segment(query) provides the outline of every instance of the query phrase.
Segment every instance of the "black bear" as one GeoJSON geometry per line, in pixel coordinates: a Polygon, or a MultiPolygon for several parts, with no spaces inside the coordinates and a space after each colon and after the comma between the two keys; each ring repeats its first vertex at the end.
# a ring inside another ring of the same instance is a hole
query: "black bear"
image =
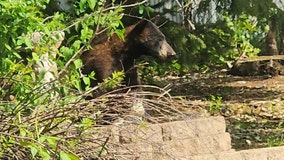
{"type": "Polygon", "coordinates": [[[102,82],[106,78],[110,77],[114,71],[125,71],[125,77],[124,81],[126,85],[137,85],[141,84],[135,65],[135,60],[142,55],[150,55],[158,58],[162,60],[165,60],[170,57],[174,57],[176,54],[172,48],[167,42],[163,33],[159,30],[157,26],[151,22],[147,20],[140,20],[137,24],[127,27],[125,33],[125,41],[121,40],[115,33],[103,42],[92,45],[93,49],[85,52],[80,56],[82,60],[84,65],[82,69],[82,74],[88,74],[95,70],[95,77],[97,82],[102,82]]]}

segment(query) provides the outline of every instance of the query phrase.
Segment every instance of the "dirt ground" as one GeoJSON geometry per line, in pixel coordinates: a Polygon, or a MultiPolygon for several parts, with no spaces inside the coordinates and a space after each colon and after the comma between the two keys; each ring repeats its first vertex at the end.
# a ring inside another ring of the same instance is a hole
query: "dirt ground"
{"type": "Polygon", "coordinates": [[[205,74],[192,74],[179,78],[173,78],[172,96],[180,101],[182,111],[187,114],[199,114],[222,115],[225,117],[227,125],[227,130],[231,135],[233,148],[237,150],[284,145],[284,76],[277,76],[273,77],[269,76],[251,76],[243,77],[227,75],[226,73],[218,71],[220,72],[205,74]]]}

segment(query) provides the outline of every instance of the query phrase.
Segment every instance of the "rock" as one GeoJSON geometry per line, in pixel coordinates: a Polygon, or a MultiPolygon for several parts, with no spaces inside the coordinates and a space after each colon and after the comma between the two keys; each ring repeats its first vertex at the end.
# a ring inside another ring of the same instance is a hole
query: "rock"
{"type": "Polygon", "coordinates": [[[235,62],[233,66],[228,72],[228,74],[234,75],[237,76],[247,76],[266,75],[274,76],[279,75],[283,75],[284,73],[284,65],[283,67],[284,61],[284,56],[282,55],[277,55],[273,56],[262,56],[250,58],[247,58],[241,59],[235,62]]]}

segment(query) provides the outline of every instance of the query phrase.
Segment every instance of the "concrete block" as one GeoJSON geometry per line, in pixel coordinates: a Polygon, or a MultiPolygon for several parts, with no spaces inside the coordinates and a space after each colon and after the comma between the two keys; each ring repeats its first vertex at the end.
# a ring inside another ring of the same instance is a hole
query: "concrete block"
{"type": "Polygon", "coordinates": [[[162,130],[163,140],[165,141],[183,139],[191,137],[191,138],[200,137],[211,135],[220,134],[225,133],[226,125],[224,117],[205,117],[207,118],[190,119],[186,119],[182,121],[170,122],[161,124],[162,130]]]}

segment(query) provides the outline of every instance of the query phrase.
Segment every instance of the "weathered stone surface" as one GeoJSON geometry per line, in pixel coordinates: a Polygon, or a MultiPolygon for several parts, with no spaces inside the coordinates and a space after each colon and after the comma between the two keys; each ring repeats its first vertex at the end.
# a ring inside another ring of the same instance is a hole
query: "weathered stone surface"
{"type": "MultiPolygon", "coordinates": [[[[93,137],[94,136],[98,137],[98,140],[105,141],[107,140],[106,146],[104,146],[106,151],[101,154],[101,158],[112,159],[119,159],[156,160],[269,160],[282,160],[284,156],[284,147],[279,147],[256,149],[237,151],[237,152],[231,149],[231,139],[229,134],[225,132],[225,122],[223,117],[205,117],[207,118],[187,119],[181,121],[169,122],[161,124],[130,125],[124,126],[110,126],[94,131],[93,137]]],[[[94,151],[90,151],[90,153],[98,153],[102,146],[94,146],[94,151]]]]}
{"type": "Polygon", "coordinates": [[[116,146],[117,147],[111,148],[114,150],[109,150],[110,157],[117,159],[143,159],[148,160],[146,159],[152,160],[153,158],[155,159],[153,155],[153,148],[151,144],[144,143],[140,143],[138,144],[128,144],[116,146]]]}
{"type": "Polygon", "coordinates": [[[212,135],[216,135],[225,133],[226,126],[225,121],[223,117],[205,117],[207,118],[186,119],[182,121],[169,122],[160,124],[153,124],[137,125],[117,126],[113,126],[107,127],[104,131],[110,132],[109,135],[114,136],[110,139],[116,140],[113,142],[118,142],[124,144],[134,143],[151,142],[160,142],[174,140],[182,140],[188,138],[197,138],[212,135]]]}
{"type": "Polygon", "coordinates": [[[182,140],[178,140],[166,141],[161,144],[160,143],[160,148],[157,148],[153,147],[153,149],[158,149],[155,155],[162,155],[163,159],[171,159],[171,157],[182,158],[184,158],[195,155],[204,154],[217,153],[225,151],[231,151],[231,141],[230,136],[227,132],[222,134],[214,135],[202,137],[194,138],[189,138],[182,140]]]}
{"type": "Polygon", "coordinates": [[[153,125],[146,125],[142,126],[132,125],[121,127],[119,127],[119,142],[123,144],[134,143],[149,142],[153,143],[154,142],[163,142],[162,137],[161,124],[155,124],[153,125]]]}
{"type": "Polygon", "coordinates": [[[163,140],[165,141],[170,140],[175,140],[188,138],[193,137],[195,138],[204,136],[225,133],[226,125],[225,121],[223,117],[206,117],[208,118],[189,119],[183,120],[185,121],[180,121],[165,123],[161,125],[162,131],[163,140]]]}
{"type": "Polygon", "coordinates": [[[106,147],[108,150],[108,155],[114,158],[119,159],[166,159],[185,158],[191,156],[202,154],[212,154],[231,150],[231,142],[230,135],[225,132],[225,121],[223,117],[203,117],[205,118],[186,119],[182,121],[169,122],[160,124],[129,125],[125,126],[110,126],[102,129],[102,134],[97,134],[101,138],[109,137],[109,142],[106,147]]]}
{"type": "Polygon", "coordinates": [[[203,154],[210,154],[222,152],[227,151],[231,151],[230,135],[227,133],[222,134],[203,137],[193,138],[189,138],[182,140],[175,140],[162,142],[158,143],[159,142],[151,143],[134,143],[121,145],[113,147],[107,147],[112,148],[107,151],[114,157],[118,159],[122,158],[133,159],[149,160],[156,159],[163,159],[184,158],[196,155],[203,154]]]}
{"type": "Polygon", "coordinates": [[[284,156],[284,147],[274,147],[270,148],[266,148],[254,149],[246,150],[235,152],[224,152],[215,154],[201,155],[196,156],[188,157],[189,160],[283,160],[284,156]]]}

